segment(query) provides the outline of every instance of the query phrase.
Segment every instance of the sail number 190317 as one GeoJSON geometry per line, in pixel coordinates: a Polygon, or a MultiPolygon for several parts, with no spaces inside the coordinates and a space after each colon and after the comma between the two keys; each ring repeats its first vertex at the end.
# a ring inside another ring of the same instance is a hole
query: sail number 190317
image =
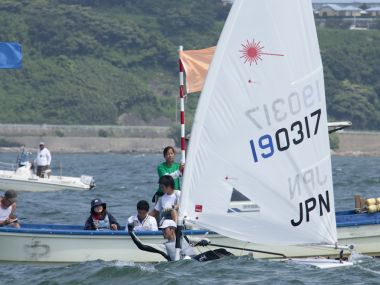
{"type": "Polygon", "coordinates": [[[290,126],[290,128],[281,128],[277,130],[273,136],[266,134],[263,135],[256,140],[250,140],[250,145],[254,162],[257,163],[260,158],[266,159],[271,157],[275,154],[276,150],[280,151],[280,152],[288,150],[292,145],[297,145],[310,138],[318,134],[319,125],[321,114],[321,109],[318,109],[310,114],[309,116],[305,116],[302,120],[293,122],[290,126]]]}

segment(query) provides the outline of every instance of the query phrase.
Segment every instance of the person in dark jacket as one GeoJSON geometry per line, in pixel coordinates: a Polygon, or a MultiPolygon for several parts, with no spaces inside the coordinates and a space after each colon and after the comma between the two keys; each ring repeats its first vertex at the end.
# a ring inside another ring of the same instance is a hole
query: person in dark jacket
{"type": "Polygon", "coordinates": [[[84,229],[85,230],[105,230],[109,229],[114,230],[119,230],[120,226],[116,220],[106,209],[106,203],[103,202],[99,199],[95,199],[91,201],[91,214],[88,218],[85,224],[84,229]]]}

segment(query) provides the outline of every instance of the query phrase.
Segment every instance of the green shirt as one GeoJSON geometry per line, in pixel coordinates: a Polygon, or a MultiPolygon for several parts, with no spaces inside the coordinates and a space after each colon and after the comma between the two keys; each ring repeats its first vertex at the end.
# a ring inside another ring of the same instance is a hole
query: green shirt
{"type": "MultiPolygon", "coordinates": [[[[180,184],[179,173],[180,163],[175,162],[170,166],[167,165],[165,161],[157,166],[157,170],[159,178],[160,178],[165,175],[169,175],[173,177],[174,181],[174,189],[176,190],[180,190],[180,184]]],[[[160,196],[164,195],[160,187],[159,188],[156,193],[157,194],[160,196]]]]}

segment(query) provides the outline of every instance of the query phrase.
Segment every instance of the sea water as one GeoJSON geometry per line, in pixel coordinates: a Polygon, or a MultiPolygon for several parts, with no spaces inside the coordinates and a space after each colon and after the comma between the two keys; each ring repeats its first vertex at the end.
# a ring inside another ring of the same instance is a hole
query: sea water
{"type": "MultiPolygon", "coordinates": [[[[107,262],[95,261],[72,264],[48,264],[0,263],[0,284],[37,284],[41,285],[70,284],[108,284],[223,284],[380,284],[380,260],[359,255],[355,257],[357,264],[352,267],[329,270],[321,270],[309,266],[292,264],[285,262],[262,260],[253,260],[248,257],[233,257],[209,262],[205,264],[191,261],[183,261],[171,263],[147,264],[137,264],[118,261],[107,262]]],[[[135,213],[136,202],[142,199],[150,201],[157,188],[158,178],[155,167],[164,160],[160,154],[53,154],[52,168],[54,175],[78,176],[82,174],[93,175],[96,180],[96,188],[91,191],[23,192],[18,192],[17,213],[21,223],[38,223],[83,224],[89,215],[91,199],[99,198],[107,203],[107,208],[124,227],[127,217],[135,213]]],[[[346,157],[334,156],[332,160],[336,210],[354,209],[354,194],[360,194],[364,197],[380,197],[380,157],[346,157]]],[[[0,162],[14,162],[17,154],[5,153],[0,155],[0,162]]]]}

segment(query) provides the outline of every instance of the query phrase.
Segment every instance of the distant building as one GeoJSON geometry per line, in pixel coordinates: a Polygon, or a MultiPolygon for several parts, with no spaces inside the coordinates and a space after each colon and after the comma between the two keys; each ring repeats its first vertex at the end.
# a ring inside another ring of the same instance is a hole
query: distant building
{"type": "Polygon", "coordinates": [[[357,17],[367,13],[361,9],[357,7],[351,6],[346,6],[348,7],[343,7],[341,12],[341,16],[348,17],[352,16],[357,17]]]}
{"type": "MultiPolygon", "coordinates": [[[[314,14],[324,17],[358,17],[364,15],[372,17],[376,17],[380,16],[380,0],[312,0],[314,14]],[[364,10],[360,9],[364,4],[368,9],[364,10]]],[[[233,0],[221,0],[224,5],[231,4],[235,1],[233,0]]]]}
{"type": "Polygon", "coordinates": [[[362,15],[363,11],[359,8],[353,6],[341,7],[340,5],[334,4],[326,4],[321,7],[318,11],[319,16],[328,17],[336,16],[343,17],[353,17],[353,16],[357,17],[362,15]]]}
{"type": "Polygon", "coordinates": [[[355,7],[359,7],[365,4],[366,6],[371,8],[374,7],[380,7],[380,0],[331,0],[312,0],[313,8],[317,10],[319,10],[322,6],[332,4],[338,5],[342,7],[352,6],[355,7]]]}
{"type": "MultiPolygon", "coordinates": [[[[372,8],[373,7],[380,7],[380,0],[312,0],[313,7],[315,10],[319,10],[322,6],[330,4],[334,4],[339,5],[342,7],[352,6],[355,7],[359,7],[363,5],[364,4],[368,7],[372,8]]],[[[231,4],[235,1],[233,0],[220,0],[225,4],[231,4]]]]}
{"type": "Polygon", "coordinates": [[[326,4],[322,6],[321,7],[319,10],[317,9],[319,15],[325,17],[339,16],[339,12],[341,11],[341,7],[339,5],[333,4],[326,4]]]}
{"type": "Polygon", "coordinates": [[[380,16],[380,6],[378,7],[373,7],[366,10],[367,15],[375,17],[376,16],[380,16]]]}

